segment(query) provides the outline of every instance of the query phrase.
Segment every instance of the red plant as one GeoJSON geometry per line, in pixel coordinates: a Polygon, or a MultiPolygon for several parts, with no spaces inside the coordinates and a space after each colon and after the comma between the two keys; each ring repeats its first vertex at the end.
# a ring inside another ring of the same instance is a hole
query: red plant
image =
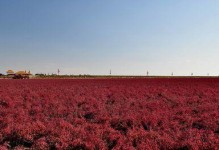
{"type": "Polygon", "coordinates": [[[0,80],[0,149],[22,149],[26,148],[37,149],[109,149],[199,149],[219,149],[219,78],[171,78],[135,79],[61,79],[57,80],[53,79],[43,80],[0,80]]]}

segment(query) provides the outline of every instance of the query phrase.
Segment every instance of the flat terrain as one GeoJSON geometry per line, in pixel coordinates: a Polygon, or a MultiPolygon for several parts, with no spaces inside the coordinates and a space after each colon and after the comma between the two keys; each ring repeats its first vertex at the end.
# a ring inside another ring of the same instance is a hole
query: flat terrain
{"type": "Polygon", "coordinates": [[[129,150],[140,149],[184,149],[219,149],[219,78],[121,78],[119,79],[46,79],[42,80],[38,79],[32,80],[0,80],[0,149],[65,149],[76,149],[80,150],[91,149],[125,149],[129,150]]]}

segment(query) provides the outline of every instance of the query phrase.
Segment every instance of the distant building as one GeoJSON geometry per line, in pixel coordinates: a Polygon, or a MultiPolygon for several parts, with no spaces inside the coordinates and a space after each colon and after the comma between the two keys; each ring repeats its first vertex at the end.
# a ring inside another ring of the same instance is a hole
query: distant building
{"type": "Polygon", "coordinates": [[[19,71],[15,73],[14,72],[13,70],[9,70],[5,73],[7,73],[7,77],[9,78],[18,79],[29,79],[32,74],[31,75],[30,71],[26,72],[27,71],[19,71]]]}
{"type": "Polygon", "coordinates": [[[9,70],[5,73],[7,73],[7,75],[14,75],[14,71],[13,70],[9,70]]]}
{"type": "Polygon", "coordinates": [[[7,77],[9,78],[13,78],[15,75],[14,71],[13,70],[9,70],[5,73],[7,73],[7,77]]]}

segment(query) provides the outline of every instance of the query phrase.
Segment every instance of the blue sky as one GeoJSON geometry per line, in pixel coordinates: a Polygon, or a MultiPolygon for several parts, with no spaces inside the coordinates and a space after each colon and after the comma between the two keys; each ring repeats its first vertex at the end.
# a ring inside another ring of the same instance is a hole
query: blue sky
{"type": "Polygon", "coordinates": [[[20,70],[30,70],[34,73],[56,73],[59,67],[61,74],[109,74],[110,68],[113,74],[136,75],[145,75],[148,69],[150,74],[159,75],[169,75],[173,72],[176,75],[190,75],[192,71],[196,75],[219,75],[219,41],[219,1],[213,0],[206,1],[206,0],[193,1],[189,0],[178,1],[174,0],[155,0],[151,1],[141,0],[64,0],[36,0],[22,0],[18,1],[8,0],[0,0],[0,72],[5,73],[7,69],[20,70]]]}

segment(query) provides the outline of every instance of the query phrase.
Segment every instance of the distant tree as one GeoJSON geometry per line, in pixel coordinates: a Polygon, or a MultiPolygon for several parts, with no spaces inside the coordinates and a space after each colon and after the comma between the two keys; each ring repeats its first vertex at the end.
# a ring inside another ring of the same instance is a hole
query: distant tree
{"type": "Polygon", "coordinates": [[[43,77],[47,75],[46,74],[40,73],[36,73],[35,76],[43,77]]]}

